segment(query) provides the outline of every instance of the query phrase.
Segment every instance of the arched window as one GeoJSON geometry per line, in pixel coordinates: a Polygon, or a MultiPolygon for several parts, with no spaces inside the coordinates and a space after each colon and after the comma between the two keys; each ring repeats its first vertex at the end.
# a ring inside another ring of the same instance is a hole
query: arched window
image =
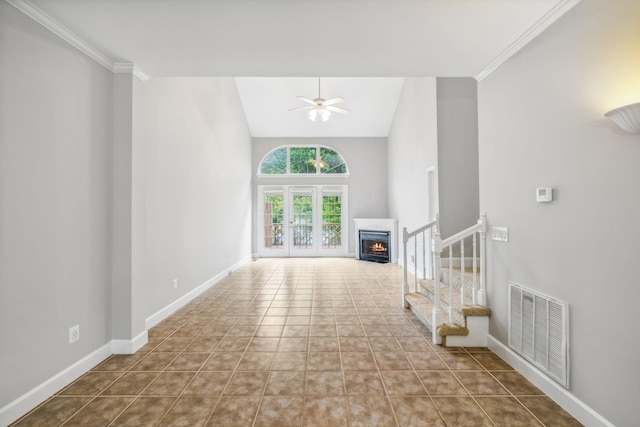
{"type": "Polygon", "coordinates": [[[307,145],[303,146],[283,146],[276,148],[267,154],[261,161],[258,171],[258,176],[291,175],[311,175],[315,176],[320,175],[337,175],[346,176],[349,174],[347,165],[342,155],[330,148],[318,145],[307,145]]]}

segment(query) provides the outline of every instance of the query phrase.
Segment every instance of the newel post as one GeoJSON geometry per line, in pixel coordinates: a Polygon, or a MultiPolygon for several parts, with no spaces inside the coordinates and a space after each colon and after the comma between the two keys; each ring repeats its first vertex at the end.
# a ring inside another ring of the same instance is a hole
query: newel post
{"type": "Polygon", "coordinates": [[[402,231],[403,237],[403,276],[402,299],[402,303],[404,308],[408,308],[409,306],[408,302],[407,302],[405,297],[407,293],[409,293],[408,277],[407,268],[408,270],[407,259],[407,250],[408,232],[406,227],[403,227],[402,231]]]}
{"type": "Polygon", "coordinates": [[[487,227],[485,214],[481,216],[478,222],[481,226],[480,233],[480,288],[478,292],[477,304],[481,305],[486,306],[486,231],[487,227]]]}
{"type": "Polygon", "coordinates": [[[438,224],[435,225],[433,234],[432,243],[432,251],[434,259],[433,266],[434,269],[433,274],[434,286],[433,291],[434,295],[432,317],[432,340],[434,344],[442,344],[442,337],[437,332],[438,327],[443,324],[443,315],[441,307],[440,294],[440,275],[441,263],[442,241],[439,231],[438,224]]]}

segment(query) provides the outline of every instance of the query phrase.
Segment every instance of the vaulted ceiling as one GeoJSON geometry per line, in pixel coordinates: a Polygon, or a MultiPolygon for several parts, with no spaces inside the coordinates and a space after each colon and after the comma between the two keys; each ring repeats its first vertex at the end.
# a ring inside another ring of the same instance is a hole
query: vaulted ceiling
{"type": "Polygon", "coordinates": [[[245,77],[237,80],[250,129],[256,136],[320,136],[385,136],[397,101],[403,77],[482,77],[572,7],[578,0],[159,0],[7,0],[21,9],[33,9],[103,54],[113,63],[135,63],[138,69],[152,77],[195,76],[245,77]],[[323,97],[342,96],[353,114],[336,118],[332,131],[310,122],[301,112],[287,112],[277,119],[266,113],[301,106],[295,96],[317,97],[317,76],[323,77],[323,97]]]}

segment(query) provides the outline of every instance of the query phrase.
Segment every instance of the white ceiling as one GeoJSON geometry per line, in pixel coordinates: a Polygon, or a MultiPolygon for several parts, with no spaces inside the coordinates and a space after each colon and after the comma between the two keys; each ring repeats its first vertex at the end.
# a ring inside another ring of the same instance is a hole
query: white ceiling
{"type": "Polygon", "coordinates": [[[32,5],[115,62],[135,63],[137,68],[152,77],[189,76],[262,77],[258,79],[236,79],[253,136],[373,136],[386,134],[398,97],[401,79],[386,81],[378,77],[442,76],[476,76],[485,70],[520,38],[529,33],[563,4],[576,4],[574,0],[124,0],[8,0],[15,5],[32,5]],[[323,76],[323,97],[341,96],[345,98],[344,106],[354,111],[347,117],[333,117],[326,123],[312,123],[300,113],[279,114],[272,110],[286,110],[300,105],[295,95],[316,98],[317,84],[311,79],[285,79],[281,77],[308,77],[323,76]],[[377,77],[362,80],[345,78],[377,77]]]}
{"type": "Polygon", "coordinates": [[[352,111],[346,115],[333,113],[327,123],[320,120],[313,122],[307,118],[308,110],[296,111],[288,110],[309,105],[295,97],[302,96],[313,99],[318,97],[318,78],[279,78],[275,77],[259,78],[237,77],[236,82],[253,137],[297,137],[302,136],[325,137],[339,136],[346,137],[387,137],[404,80],[403,78],[321,78],[321,97],[327,99],[338,96],[344,97],[344,102],[335,105],[352,111]]]}

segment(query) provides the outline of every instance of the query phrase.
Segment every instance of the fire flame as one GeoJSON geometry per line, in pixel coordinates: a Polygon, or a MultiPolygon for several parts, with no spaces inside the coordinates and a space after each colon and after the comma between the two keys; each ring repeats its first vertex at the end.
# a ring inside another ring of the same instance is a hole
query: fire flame
{"type": "Polygon", "coordinates": [[[381,243],[379,242],[377,242],[371,246],[371,250],[375,252],[382,252],[386,251],[386,247],[381,243]]]}

